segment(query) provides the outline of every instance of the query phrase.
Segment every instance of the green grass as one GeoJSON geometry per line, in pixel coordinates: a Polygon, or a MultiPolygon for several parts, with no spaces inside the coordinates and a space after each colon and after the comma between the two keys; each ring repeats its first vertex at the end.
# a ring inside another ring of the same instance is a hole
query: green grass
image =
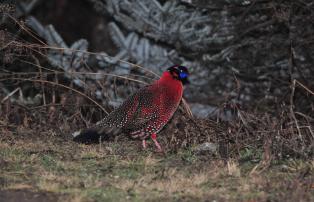
{"type": "Polygon", "coordinates": [[[50,192],[58,195],[60,200],[75,201],[180,201],[206,200],[227,201],[264,201],[268,200],[283,201],[314,201],[314,181],[313,176],[314,160],[307,160],[293,159],[281,161],[273,161],[269,167],[259,174],[251,172],[258,162],[253,160],[260,151],[242,150],[241,161],[233,160],[227,163],[222,160],[197,156],[190,150],[183,150],[175,154],[160,155],[150,151],[143,151],[139,149],[140,145],[133,142],[121,142],[119,147],[114,143],[110,142],[103,145],[82,145],[67,141],[61,141],[57,138],[53,138],[43,141],[36,139],[24,140],[16,138],[13,145],[4,140],[0,140],[0,190],[25,189],[35,192],[50,192]]]}

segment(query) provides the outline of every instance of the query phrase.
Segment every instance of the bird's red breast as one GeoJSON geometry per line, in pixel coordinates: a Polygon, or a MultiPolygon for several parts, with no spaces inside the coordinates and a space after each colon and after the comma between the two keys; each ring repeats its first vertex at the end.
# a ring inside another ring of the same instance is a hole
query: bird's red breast
{"type": "Polygon", "coordinates": [[[155,82],[152,86],[152,90],[160,93],[159,98],[160,99],[155,99],[153,104],[156,106],[160,106],[160,110],[164,113],[171,113],[171,116],[172,115],[178,106],[181,100],[183,92],[183,86],[181,82],[172,77],[172,75],[168,72],[164,72],[161,78],[155,82]]]}

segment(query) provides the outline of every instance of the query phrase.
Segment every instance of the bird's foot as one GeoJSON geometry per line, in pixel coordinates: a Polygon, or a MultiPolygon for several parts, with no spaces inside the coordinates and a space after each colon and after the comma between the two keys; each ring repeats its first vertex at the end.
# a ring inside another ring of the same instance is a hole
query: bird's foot
{"type": "Polygon", "coordinates": [[[157,135],[156,134],[152,134],[151,137],[154,143],[157,148],[156,152],[163,153],[163,151],[160,145],[157,140],[157,135]]]}

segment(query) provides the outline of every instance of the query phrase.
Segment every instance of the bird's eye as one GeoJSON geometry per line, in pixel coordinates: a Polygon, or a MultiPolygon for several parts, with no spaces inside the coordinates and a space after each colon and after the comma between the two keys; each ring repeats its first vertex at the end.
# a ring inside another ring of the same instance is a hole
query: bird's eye
{"type": "Polygon", "coordinates": [[[180,78],[182,79],[187,78],[188,74],[184,72],[180,72],[180,78]]]}

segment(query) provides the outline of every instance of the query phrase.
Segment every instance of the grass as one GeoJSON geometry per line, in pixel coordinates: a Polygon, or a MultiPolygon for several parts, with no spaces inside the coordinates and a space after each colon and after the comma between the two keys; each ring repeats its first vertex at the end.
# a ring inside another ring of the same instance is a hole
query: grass
{"type": "MultiPolygon", "coordinates": [[[[250,173],[257,163],[255,161],[231,160],[227,162],[217,159],[209,158],[205,160],[194,154],[189,150],[183,150],[175,154],[160,155],[150,151],[141,151],[138,142],[125,142],[119,143],[109,142],[102,145],[81,145],[59,137],[50,137],[46,139],[31,138],[20,138],[15,135],[13,140],[2,139],[0,143],[0,162],[1,166],[0,181],[1,190],[30,190],[34,192],[47,192],[59,195],[59,200],[76,201],[157,201],[161,200],[170,201],[214,200],[219,201],[264,201],[268,200],[287,201],[301,200],[314,201],[314,181],[313,176],[314,160],[298,160],[274,161],[268,169],[261,173],[250,173]]],[[[244,158],[252,151],[244,151],[244,158]]]]}

